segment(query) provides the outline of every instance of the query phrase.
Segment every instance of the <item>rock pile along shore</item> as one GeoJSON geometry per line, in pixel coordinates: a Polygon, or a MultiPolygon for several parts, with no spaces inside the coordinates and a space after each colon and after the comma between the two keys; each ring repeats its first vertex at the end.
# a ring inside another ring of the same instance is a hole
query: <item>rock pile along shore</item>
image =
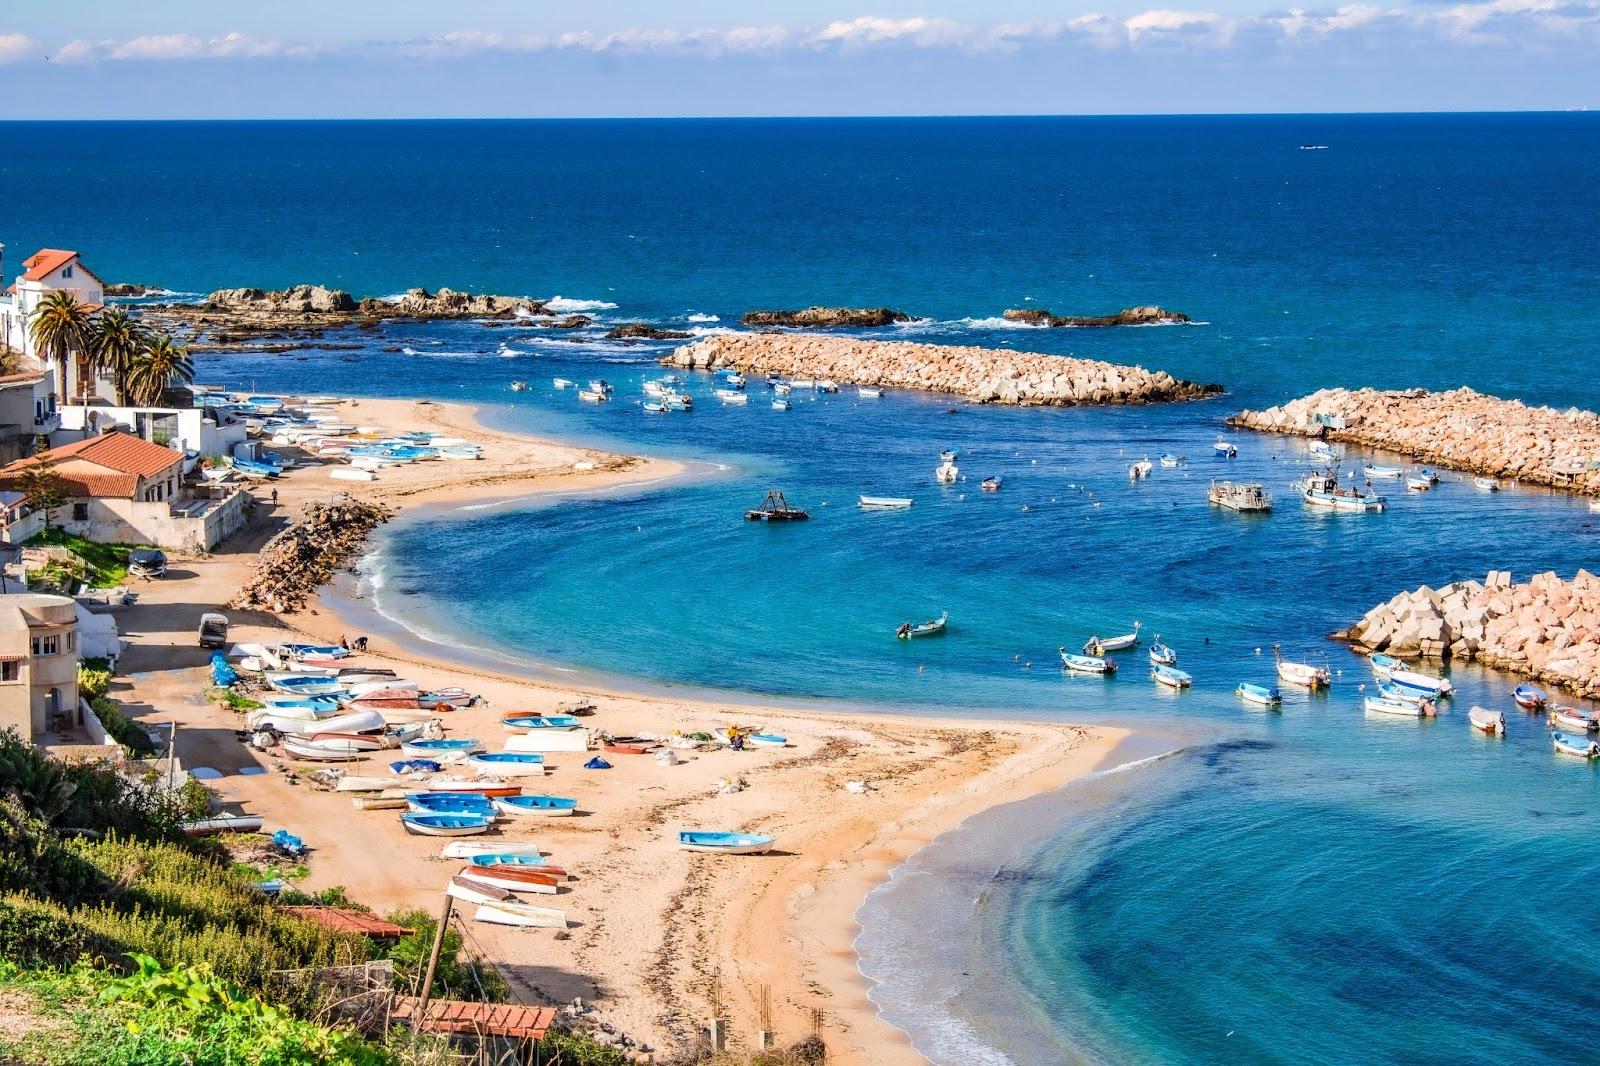
{"type": "Polygon", "coordinates": [[[1384,651],[1394,655],[1475,661],[1575,691],[1587,697],[1600,696],[1600,579],[1582,569],[1568,582],[1552,572],[1535,575],[1527,583],[1513,584],[1507,572],[1491,572],[1484,582],[1462,581],[1435,590],[1425,587],[1399,595],[1369,612],[1362,620],[1336,636],[1364,651],[1384,651]]]}
{"type": "Polygon", "coordinates": [[[308,505],[297,523],[284,530],[266,544],[258,556],[256,571],[230,602],[230,607],[288,613],[300,610],[315,591],[330,580],[338,569],[348,563],[361,550],[372,530],[392,517],[392,511],[381,505],[349,498],[338,502],[308,505]]]}
{"type": "Polygon", "coordinates": [[[1357,443],[1409,455],[1418,460],[1473,473],[1566,489],[1595,496],[1600,490],[1600,414],[1574,408],[1563,411],[1490,396],[1463,388],[1446,392],[1327,389],[1266,410],[1244,412],[1228,420],[1231,425],[1260,431],[1304,435],[1357,443]]]}
{"type": "Polygon", "coordinates": [[[677,349],[662,359],[663,365],[688,369],[735,368],[748,374],[831,380],[835,382],[956,394],[970,401],[1025,405],[1139,404],[1200,398],[1222,391],[1219,385],[1203,385],[1177,379],[1164,372],[1069,357],[967,346],[868,340],[812,334],[755,333],[714,336],[677,349]]]}

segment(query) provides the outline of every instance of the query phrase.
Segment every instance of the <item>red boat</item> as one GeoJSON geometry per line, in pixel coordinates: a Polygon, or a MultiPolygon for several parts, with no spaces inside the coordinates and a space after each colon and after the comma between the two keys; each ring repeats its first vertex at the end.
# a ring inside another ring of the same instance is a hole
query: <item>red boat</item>
{"type": "Polygon", "coordinates": [[[551,894],[557,892],[560,881],[564,879],[547,872],[540,872],[543,868],[502,865],[484,867],[468,865],[459,871],[458,876],[474,882],[517,892],[537,892],[551,894]]]}

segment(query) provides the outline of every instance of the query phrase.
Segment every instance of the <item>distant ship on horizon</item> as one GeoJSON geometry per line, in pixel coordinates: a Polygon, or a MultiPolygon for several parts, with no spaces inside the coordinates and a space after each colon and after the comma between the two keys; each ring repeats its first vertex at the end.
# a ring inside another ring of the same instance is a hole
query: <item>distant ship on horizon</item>
{"type": "Polygon", "coordinates": [[[1317,144],[1303,144],[1298,147],[1303,151],[1314,151],[1327,150],[1329,146],[1317,144]]]}

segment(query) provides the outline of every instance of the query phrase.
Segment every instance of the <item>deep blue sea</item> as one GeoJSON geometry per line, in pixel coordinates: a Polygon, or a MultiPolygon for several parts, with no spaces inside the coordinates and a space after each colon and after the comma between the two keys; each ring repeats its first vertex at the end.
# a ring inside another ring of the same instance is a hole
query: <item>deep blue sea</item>
{"type": "Polygon", "coordinates": [[[0,124],[7,271],[37,246],[75,247],[106,281],[140,281],[182,292],[315,281],[378,296],[418,284],[562,298],[598,320],[575,334],[505,324],[388,325],[359,351],[199,358],[202,379],[242,388],[450,399],[492,404],[499,425],[691,462],[691,474],[672,484],[428,516],[393,526],[367,572],[379,608],[418,633],[548,671],[936,714],[980,713],[1143,726],[1135,756],[1180,751],[984,817],[919,854],[863,910],[862,960],[882,1010],[938,1062],[1279,1063],[1594,1061],[1585,994],[1600,982],[1600,943],[1582,901],[1600,876],[1595,769],[1552,754],[1542,723],[1510,705],[1512,679],[1466,666],[1453,671],[1459,695],[1436,722],[1385,721],[1362,715],[1363,662],[1324,638],[1397,591],[1510,568],[1518,576],[1600,563],[1600,520],[1578,500],[1517,488],[1490,495],[1451,475],[1425,496],[1394,487],[1386,514],[1336,517],[1305,512],[1287,486],[1307,465],[1299,441],[1239,435],[1236,461],[1211,455],[1225,415],[1332,385],[1471,387],[1536,403],[1596,407],[1593,323],[1600,306],[1600,116],[1568,115],[454,123],[0,124]],[[985,409],[930,395],[796,395],[792,411],[774,411],[757,381],[748,407],[722,407],[699,376],[692,414],[646,415],[637,401],[665,346],[604,341],[607,326],[639,319],[707,333],[733,328],[744,309],[812,304],[893,305],[920,320],[865,335],[1014,347],[1143,364],[1228,387],[1222,398],[1172,407],[1078,410],[985,409]],[[1111,682],[1062,676],[1055,650],[1133,623],[1176,647],[1196,687],[1178,696],[1152,686],[1137,652],[1111,682]],[[1019,330],[996,319],[1007,306],[1096,314],[1147,302],[1187,312],[1198,325],[1120,330],[1019,330]],[[1232,697],[1238,682],[1271,680],[1273,646],[1336,671],[1334,690],[1264,714],[1232,697]],[[1212,476],[1260,479],[1279,502],[1265,518],[1209,510],[1204,489],[1212,476]],[[810,523],[768,528],[741,519],[771,486],[813,511],[810,523]],[[1510,735],[1493,742],[1465,725],[1473,703],[1506,708],[1510,735]],[[950,611],[950,635],[899,643],[893,626],[950,611]],[[614,383],[616,402],[581,406],[553,377],[614,383]],[[940,488],[931,476],[941,448],[957,448],[966,480],[940,488]],[[863,513],[857,494],[913,496],[910,512],[863,513]],[[1167,452],[1186,461],[1130,484],[1128,463],[1167,452]]]}

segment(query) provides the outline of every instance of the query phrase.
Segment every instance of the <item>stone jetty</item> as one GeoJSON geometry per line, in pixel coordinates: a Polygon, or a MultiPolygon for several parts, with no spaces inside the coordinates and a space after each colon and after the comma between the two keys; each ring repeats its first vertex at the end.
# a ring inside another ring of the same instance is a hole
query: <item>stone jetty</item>
{"type": "Polygon", "coordinates": [[[747,374],[831,380],[841,383],[929,391],[956,395],[973,402],[1030,405],[1138,404],[1193,399],[1220,392],[1222,387],[1179,380],[1164,372],[1069,357],[967,346],[869,340],[813,334],[750,333],[713,336],[675,350],[662,359],[663,365],[687,369],[735,368],[747,374]]]}
{"type": "Polygon", "coordinates": [[[372,530],[389,519],[393,512],[379,504],[348,498],[340,501],[307,505],[299,521],[281,532],[266,544],[258,555],[256,570],[228,605],[237,608],[268,610],[279,614],[299,611],[316,590],[333,578],[335,571],[349,563],[363,547],[372,530]]]}
{"type": "Polygon", "coordinates": [[[1498,398],[1463,388],[1445,392],[1326,389],[1270,409],[1244,412],[1228,420],[1231,425],[1260,431],[1302,435],[1356,443],[1412,456],[1415,460],[1477,474],[1600,495],[1600,414],[1575,408],[1561,410],[1498,398]]]}
{"type": "Polygon", "coordinates": [[[1461,581],[1436,589],[1425,587],[1400,594],[1369,612],[1362,620],[1336,636],[1362,650],[1446,660],[1473,661],[1523,675],[1591,697],[1600,696],[1600,578],[1582,569],[1569,581],[1550,571],[1515,584],[1507,571],[1491,572],[1484,581],[1461,581]]]}

